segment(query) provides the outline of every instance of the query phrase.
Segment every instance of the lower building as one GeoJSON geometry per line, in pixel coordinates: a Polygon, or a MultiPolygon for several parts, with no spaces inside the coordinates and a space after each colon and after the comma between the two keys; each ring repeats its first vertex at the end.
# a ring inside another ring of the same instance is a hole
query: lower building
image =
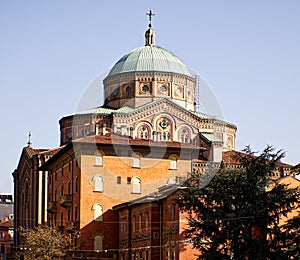
{"type": "MultiPolygon", "coordinates": [[[[80,237],[73,236],[73,250],[85,257],[91,257],[96,254],[103,259],[116,259],[119,252],[118,228],[119,218],[117,210],[113,210],[113,206],[136,199],[156,191],[157,187],[176,182],[185,177],[191,172],[191,158],[195,158],[205,160],[204,154],[207,149],[202,147],[172,141],[168,142],[157,142],[138,138],[134,139],[111,133],[105,135],[89,136],[75,141],[66,145],[38,169],[48,173],[48,179],[47,196],[48,200],[47,215],[48,225],[59,229],[66,234],[75,234],[80,229],[80,237]]],[[[159,219],[154,222],[158,223],[159,219]]]]}
{"type": "Polygon", "coordinates": [[[10,219],[6,218],[3,222],[0,223],[0,259],[11,259],[13,251],[14,245],[14,224],[12,219],[10,219]]]}
{"type": "Polygon", "coordinates": [[[158,191],[142,197],[138,199],[115,206],[114,209],[119,212],[119,260],[132,259],[142,259],[146,260],[153,259],[164,259],[168,260],[183,259],[197,259],[196,255],[197,251],[193,249],[190,243],[184,239],[183,233],[186,223],[186,219],[183,213],[180,213],[176,201],[178,196],[177,192],[181,186],[174,184],[168,184],[158,189],[158,191]]]}

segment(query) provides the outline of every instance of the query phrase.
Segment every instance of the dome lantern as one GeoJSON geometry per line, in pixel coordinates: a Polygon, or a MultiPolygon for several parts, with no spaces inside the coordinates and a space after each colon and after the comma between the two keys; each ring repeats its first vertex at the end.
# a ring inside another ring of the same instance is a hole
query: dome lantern
{"type": "Polygon", "coordinates": [[[150,10],[149,13],[145,14],[149,16],[149,29],[146,31],[145,36],[145,46],[150,46],[155,45],[155,32],[152,28],[152,16],[156,15],[150,10]]]}

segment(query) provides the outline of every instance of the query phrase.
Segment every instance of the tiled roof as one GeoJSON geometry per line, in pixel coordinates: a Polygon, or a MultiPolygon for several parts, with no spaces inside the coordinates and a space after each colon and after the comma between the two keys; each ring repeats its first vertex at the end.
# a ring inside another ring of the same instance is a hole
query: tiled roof
{"type": "Polygon", "coordinates": [[[159,188],[159,190],[157,191],[141,197],[124,203],[119,204],[113,207],[113,209],[119,209],[124,207],[128,207],[143,203],[148,203],[156,201],[158,201],[167,197],[171,194],[177,191],[181,187],[180,185],[172,184],[171,185],[167,185],[164,187],[159,188]]]}
{"type": "MultiPolygon", "coordinates": [[[[223,152],[223,157],[222,159],[224,163],[236,164],[240,164],[236,159],[237,154],[238,155],[243,156],[251,156],[239,151],[237,151],[231,150],[233,151],[229,151],[223,152]]],[[[292,167],[292,165],[281,162],[279,162],[278,165],[283,167],[290,168],[292,167]]]]}
{"type": "Polygon", "coordinates": [[[42,154],[49,155],[53,155],[60,151],[64,146],[60,146],[62,147],[59,147],[51,149],[41,152],[39,153],[42,154]]]}
{"type": "Polygon", "coordinates": [[[29,157],[31,157],[36,154],[40,154],[39,153],[47,151],[47,149],[43,149],[33,148],[30,146],[25,147],[24,149],[27,153],[29,157]]]}
{"type": "Polygon", "coordinates": [[[6,220],[8,221],[0,222],[0,227],[13,227],[14,225],[14,221],[12,220],[6,220]]]}
{"type": "Polygon", "coordinates": [[[28,146],[23,149],[28,153],[29,157],[31,157],[36,154],[39,154],[52,155],[56,153],[61,149],[62,149],[63,145],[62,147],[59,147],[51,149],[45,149],[33,148],[30,146],[28,146]]]}

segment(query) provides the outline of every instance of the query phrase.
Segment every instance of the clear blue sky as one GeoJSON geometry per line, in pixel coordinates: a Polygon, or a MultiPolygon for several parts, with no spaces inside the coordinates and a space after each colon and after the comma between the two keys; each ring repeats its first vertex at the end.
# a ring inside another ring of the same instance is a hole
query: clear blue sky
{"type": "Polygon", "coordinates": [[[1,91],[0,102],[1,109],[0,192],[12,192],[12,181],[11,174],[17,165],[21,151],[28,141],[28,131],[32,132],[33,148],[52,148],[59,145],[59,133],[58,120],[63,116],[74,113],[81,96],[91,81],[97,76],[107,70],[123,55],[131,50],[144,44],[144,35],[148,22],[145,13],[151,9],[156,14],[152,21],[157,34],[157,44],[173,52],[195,71],[206,79],[221,104],[225,119],[238,125],[237,148],[240,149],[249,144],[258,152],[269,143],[287,152],[285,162],[295,164],[300,162],[299,149],[299,136],[300,122],[299,118],[300,70],[300,1],[253,0],[243,1],[234,0],[204,1],[173,1],[169,0],[159,1],[98,1],[94,0],[12,1],[2,1],[0,3],[0,80],[1,91]]]}

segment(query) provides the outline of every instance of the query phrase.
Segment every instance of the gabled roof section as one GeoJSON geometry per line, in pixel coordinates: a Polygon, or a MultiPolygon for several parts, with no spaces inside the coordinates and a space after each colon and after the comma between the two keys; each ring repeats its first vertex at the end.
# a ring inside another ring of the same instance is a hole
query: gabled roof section
{"type": "Polygon", "coordinates": [[[128,207],[132,207],[136,205],[143,204],[160,201],[161,200],[166,198],[181,188],[181,186],[176,184],[172,184],[174,185],[168,185],[162,189],[160,189],[157,191],[133,200],[123,203],[117,205],[112,208],[115,209],[120,209],[128,207]]]}
{"type": "MultiPolygon", "coordinates": [[[[162,97],[164,98],[159,98],[151,102],[142,105],[138,107],[134,108],[127,106],[122,107],[118,109],[116,109],[109,107],[103,106],[86,110],[78,112],[73,116],[90,115],[105,115],[105,116],[113,114],[117,115],[120,114],[129,114],[134,113],[151,106],[156,105],[162,102],[166,102],[170,104],[171,105],[175,106],[189,114],[201,120],[210,120],[218,122],[229,125],[235,128],[237,128],[234,124],[218,119],[217,119],[213,116],[208,115],[200,112],[189,110],[188,110],[177,103],[177,102],[170,99],[166,97],[162,97]]],[[[60,119],[66,118],[72,116],[67,116],[60,119]]]]}
{"type": "Polygon", "coordinates": [[[40,154],[48,155],[52,156],[61,150],[64,146],[59,147],[55,148],[54,148],[47,150],[44,151],[39,153],[40,154]]]}
{"type": "Polygon", "coordinates": [[[26,153],[29,158],[31,158],[33,155],[38,154],[42,152],[44,152],[48,150],[49,149],[45,149],[33,148],[31,146],[27,146],[23,148],[23,152],[26,153]]]}
{"type": "Polygon", "coordinates": [[[209,119],[215,120],[214,118],[207,115],[189,110],[186,109],[177,103],[177,102],[170,99],[166,97],[162,97],[164,98],[159,98],[151,102],[147,103],[135,108],[128,107],[126,106],[117,110],[115,110],[111,113],[118,115],[119,114],[128,114],[135,113],[154,106],[158,105],[163,102],[165,102],[169,104],[170,105],[174,106],[183,111],[193,116],[203,120],[204,119],[210,120],[209,119]]]}

